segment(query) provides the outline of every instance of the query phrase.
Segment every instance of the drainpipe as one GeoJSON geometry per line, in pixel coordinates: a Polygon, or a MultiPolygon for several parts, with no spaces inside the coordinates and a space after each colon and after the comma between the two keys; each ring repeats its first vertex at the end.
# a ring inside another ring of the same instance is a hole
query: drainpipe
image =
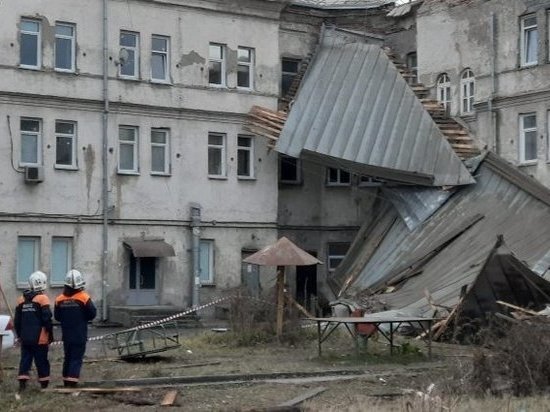
{"type": "Polygon", "coordinates": [[[199,292],[200,286],[200,269],[199,265],[200,253],[200,237],[201,233],[200,229],[201,219],[201,206],[197,203],[190,203],[191,213],[192,243],[192,279],[191,283],[192,287],[192,306],[198,306],[200,303],[200,296],[199,292]]]}
{"type": "Polygon", "coordinates": [[[493,146],[492,150],[498,155],[500,152],[500,144],[498,136],[497,112],[493,109],[493,103],[496,93],[496,17],[495,12],[490,14],[490,26],[491,46],[490,55],[491,77],[491,91],[488,103],[488,108],[490,119],[490,131],[493,142],[493,146]]]}
{"type": "Polygon", "coordinates": [[[107,275],[108,269],[107,265],[108,253],[108,216],[109,210],[108,187],[108,124],[109,106],[108,83],[108,0],[103,0],[103,103],[102,126],[102,260],[101,273],[102,287],[101,291],[102,305],[102,321],[107,320],[108,305],[107,304],[107,275]]]}

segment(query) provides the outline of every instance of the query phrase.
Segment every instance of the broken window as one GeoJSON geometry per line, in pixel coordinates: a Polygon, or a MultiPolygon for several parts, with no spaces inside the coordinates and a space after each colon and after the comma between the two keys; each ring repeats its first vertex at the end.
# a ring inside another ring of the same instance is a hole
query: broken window
{"type": "Polygon", "coordinates": [[[521,38],[520,43],[521,65],[524,66],[536,65],[538,61],[538,35],[537,20],[535,15],[530,15],[522,18],[521,21],[521,38]]]}
{"type": "Polygon", "coordinates": [[[18,236],[17,253],[17,267],[16,282],[18,287],[24,287],[28,286],[28,279],[31,274],[39,268],[40,246],[40,237],[18,236]]]}
{"type": "Polygon", "coordinates": [[[301,163],[299,159],[289,156],[281,154],[279,158],[279,182],[287,184],[297,184],[301,183],[301,163]]]}
{"type": "Polygon", "coordinates": [[[329,272],[333,272],[337,268],[344,258],[350,246],[350,242],[340,242],[336,243],[328,243],[327,248],[327,267],[329,272]]]}
{"type": "Polygon", "coordinates": [[[52,237],[51,263],[50,284],[53,286],[62,286],[64,283],[66,273],[72,268],[72,238],[62,237],[52,237]]]}
{"type": "Polygon", "coordinates": [[[35,166],[41,164],[41,148],[42,144],[41,127],[41,120],[35,119],[21,118],[20,123],[21,140],[20,163],[21,166],[35,166]]]}
{"type": "Polygon", "coordinates": [[[520,163],[529,163],[537,160],[537,134],[536,113],[520,114],[519,158],[520,163]]]}
{"type": "Polygon", "coordinates": [[[151,69],[151,80],[159,82],[169,82],[169,38],[164,36],[152,35],[152,46],[151,69]]]}
{"type": "Polygon", "coordinates": [[[254,50],[250,48],[239,47],[237,52],[238,64],[237,82],[237,86],[241,88],[252,89],[253,87],[253,74],[254,54],[254,50]]]}
{"type": "Polygon", "coordinates": [[[119,43],[120,44],[119,59],[119,74],[121,77],[132,78],[139,78],[139,34],[125,31],[121,31],[119,43]]]}
{"type": "Polygon", "coordinates": [[[408,83],[411,84],[416,84],[418,81],[417,59],[417,54],[416,52],[412,52],[407,54],[406,63],[407,61],[407,68],[410,70],[413,77],[408,78],[408,83]]]}
{"type": "Polygon", "coordinates": [[[209,84],[212,85],[225,86],[226,82],[225,75],[225,46],[221,44],[210,43],[209,48],[209,84]]]}
{"type": "Polygon", "coordinates": [[[151,129],[151,173],[163,175],[169,174],[169,133],[168,129],[157,129],[151,129]]]}
{"type": "Polygon", "coordinates": [[[201,284],[214,284],[214,240],[200,239],[199,256],[199,278],[201,284]]]}
{"type": "Polygon", "coordinates": [[[300,60],[287,58],[282,58],[282,68],[281,91],[281,95],[284,96],[288,93],[291,85],[299,70],[300,60]]]}
{"type": "Polygon", "coordinates": [[[461,114],[471,114],[474,110],[473,106],[474,102],[475,90],[475,78],[473,73],[470,69],[466,69],[463,73],[461,77],[461,114]]]}
{"type": "Polygon", "coordinates": [[[208,177],[225,177],[226,173],[226,135],[219,133],[209,133],[208,138],[208,177]]]}
{"type": "Polygon", "coordinates": [[[74,24],[62,23],[55,23],[55,70],[59,71],[74,72],[75,70],[75,34],[76,28],[74,24]]]}
{"type": "Polygon", "coordinates": [[[451,110],[451,85],[449,76],[445,73],[438,75],[437,84],[437,100],[443,105],[445,109],[447,114],[449,114],[451,110]]]}
{"type": "Polygon", "coordinates": [[[253,157],[254,159],[254,141],[252,137],[246,136],[238,136],[237,157],[237,174],[239,178],[254,178],[253,157]]]}
{"type": "Polygon", "coordinates": [[[20,25],[20,67],[39,69],[41,65],[41,24],[39,21],[26,19],[22,19],[20,25]]]}
{"type": "Polygon", "coordinates": [[[56,155],[55,168],[61,168],[72,169],[76,168],[76,125],[74,122],[60,121],[56,121],[55,125],[56,147],[56,155]]]}
{"type": "Polygon", "coordinates": [[[133,126],[119,126],[119,157],[118,172],[121,173],[134,174],[138,173],[138,128],[133,126]]]}
{"type": "Polygon", "coordinates": [[[336,168],[332,168],[328,167],[327,170],[327,185],[332,186],[347,186],[351,184],[351,174],[347,171],[340,169],[336,168]]]}

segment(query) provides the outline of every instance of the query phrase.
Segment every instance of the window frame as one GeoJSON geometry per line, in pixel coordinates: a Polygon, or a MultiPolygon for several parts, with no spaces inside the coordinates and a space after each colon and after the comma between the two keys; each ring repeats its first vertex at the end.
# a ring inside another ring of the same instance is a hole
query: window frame
{"type": "Polygon", "coordinates": [[[221,43],[209,42],[208,64],[209,62],[208,67],[209,71],[208,76],[208,83],[210,87],[214,87],[223,88],[227,87],[227,75],[226,64],[227,46],[221,43]],[[210,80],[210,62],[217,62],[221,63],[221,83],[212,83],[210,80]],[[222,58],[213,58],[210,54],[210,47],[219,45],[221,53],[222,58]]]}
{"type": "Polygon", "coordinates": [[[326,186],[333,187],[344,187],[351,186],[351,173],[348,171],[339,168],[331,167],[327,166],[326,171],[326,186]],[[332,181],[330,177],[330,171],[331,169],[336,171],[337,175],[337,177],[336,181],[332,181]],[[349,177],[349,181],[347,182],[342,182],[342,172],[347,173],[349,177]]]}
{"type": "Polygon", "coordinates": [[[444,107],[446,112],[450,114],[452,103],[452,91],[450,78],[447,73],[442,73],[437,76],[436,84],[437,96],[437,101],[444,107]],[[445,99],[441,98],[443,94],[447,98],[445,99]]]}
{"type": "Polygon", "coordinates": [[[342,262],[349,251],[351,244],[350,242],[327,242],[326,250],[327,254],[327,258],[326,260],[328,273],[333,273],[338,267],[342,262]],[[347,250],[344,255],[338,254],[331,254],[331,246],[335,245],[347,245],[347,250]],[[339,259],[339,264],[332,268],[332,261],[335,259],[339,259]]]}
{"type": "Polygon", "coordinates": [[[117,172],[118,174],[133,175],[139,175],[139,127],[135,126],[127,125],[119,125],[118,130],[118,157],[117,172]],[[121,145],[132,145],[133,147],[132,154],[133,152],[133,169],[121,169],[121,145]],[[134,130],[134,139],[133,143],[126,143],[130,141],[120,141],[121,134],[120,133],[121,129],[134,130]]]}
{"type": "Polygon", "coordinates": [[[30,166],[31,167],[42,166],[43,162],[42,143],[43,145],[43,123],[41,118],[21,117],[19,125],[20,130],[20,145],[19,166],[22,167],[30,166]],[[30,131],[25,131],[25,134],[30,135],[34,135],[37,137],[36,142],[36,155],[37,163],[24,162],[22,158],[23,152],[22,153],[23,147],[23,130],[21,127],[23,121],[38,121],[39,130],[38,132],[30,131]]]}
{"type": "Polygon", "coordinates": [[[279,154],[279,162],[278,179],[280,184],[289,185],[301,185],[303,181],[302,170],[302,163],[301,159],[286,155],[282,154],[279,154]],[[294,180],[282,179],[282,173],[283,163],[289,159],[295,160],[296,175],[296,179],[294,180]]]}
{"type": "Polygon", "coordinates": [[[77,152],[77,122],[69,120],[56,119],[54,124],[55,146],[55,160],[54,167],[55,169],[76,170],[78,169],[77,152]],[[58,137],[63,137],[65,138],[70,137],[72,141],[71,156],[71,165],[57,164],[58,137]],[[73,134],[61,133],[57,133],[57,123],[73,124],[73,134]]]}
{"type": "Polygon", "coordinates": [[[460,107],[462,115],[469,115],[475,112],[473,105],[475,100],[475,75],[471,69],[467,68],[462,72],[460,82],[460,95],[461,103],[460,107]],[[472,93],[473,94],[469,95],[471,83],[473,89],[472,93]],[[465,103],[467,107],[465,109],[465,103]]]}
{"type": "Polygon", "coordinates": [[[241,90],[254,90],[254,78],[255,56],[255,49],[250,47],[238,46],[237,51],[237,88],[241,90]],[[248,67],[249,78],[249,82],[248,86],[239,86],[238,81],[238,72],[239,66],[244,67],[248,67]],[[249,62],[239,62],[238,56],[239,50],[245,50],[249,52],[250,60],[249,62]]]}
{"type": "Polygon", "coordinates": [[[289,57],[281,57],[281,70],[280,91],[280,95],[285,97],[288,93],[288,89],[284,91],[284,81],[285,77],[292,77],[288,85],[289,89],[295,78],[298,74],[300,69],[300,65],[303,60],[289,57]],[[296,72],[290,72],[284,70],[284,63],[285,61],[289,62],[296,63],[296,72]]]}
{"type": "Polygon", "coordinates": [[[23,235],[21,236],[17,236],[16,263],[16,284],[17,288],[28,288],[28,278],[34,271],[38,270],[40,266],[41,244],[41,236],[29,236],[23,235]],[[20,266],[19,263],[21,262],[20,249],[20,240],[32,240],[34,243],[33,269],[30,274],[25,274],[25,279],[21,280],[20,266]]]}
{"type": "Polygon", "coordinates": [[[538,22],[536,14],[531,14],[520,17],[520,67],[529,67],[533,66],[538,65],[538,46],[539,42],[538,27],[538,22]],[[527,61],[527,53],[529,49],[527,42],[528,42],[528,36],[526,36],[526,33],[533,30],[537,31],[536,53],[534,61],[527,61]],[[535,18],[536,23],[534,25],[526,26],[525,21],[531,18],[535,18]]]}
{"type": "Polygon", "coordinates": [[[407,67],[410,71],[413,76],[413,77],[408,78],[407,82],[412,85],[418,83],[418,60],[417,53],[418,52],[414,51],[413,52],[409,52],[406,56],[406,65],[407,67]],[[412,61],[414,59],[414,65],[412,61]]]}
{"type": "Polygon", "coordinates": [[[151,175],[162,176],[169,176],[171,171],[170,152],[170,129],[166,128],[151,128],[150,138],[151,150],[151,175]],[[163,148],[164,154],[164,171],[157,171],[153,170],[153,148],[158,147],[163,148]],[[164,133],[165,137],[165,143],[159,143],[153,142],[152,136],[154,132],[159,133],[164,133]]]}
{"type": "Polygon", "coordinates": [[[208,132],[208,155],[207,168],[209,169],[210,159],[210,149],[217,149],[221,150],[221,174],[210,174],[210,170],[208,170],[208,178],[213,179],[227,179],[227,134],[218,132],[208,132]],[[215,136],[222,137],[223,145],[211,144],[210,141],[210,136],[215,136]]]}
{"type": "Polygon", "coordinates": [[[20,25],[19,36],[19,44],[20,48],[19,63],[20,68],[36,70],[40,70],[42,66],[42,21],[37,19],[33,19],[24,17],[20,19],[20,23],[26,22],[30,22],[38,24],[38,32],[31,32],[27,30],[23,30],[20,25]],[[21,45],[22,44],[21,37],[23,34],[36,36],[37,46],[36,57],[37,65],[29,65],[21,63],[21,54],[22,50],[21,45]]]}
{"type": "Polygon", "coordinates": [[[239,180],[253,180],[256,178],[255,173],[255,164],[254,160],[255,156],[255,141],[254,136],[248,135],[243,135],[239,134],[237,137],[237,176],[239,180]],[[248,152],[249,154],[248,163],[249,161],[249,175],[243,175],[239,174],[239,152],[248,152]],[[250,139],[250,146],[242,146],[238,143],[240,138],[250,139]]]}
{"type": "Polygon", "coordinates": [[[55,22],[54,33],[54,62],[53,60],[54,70],[57,72],[74,73],[76,70],[76,24],[72,23],[62,22],[55,22]],[[71,54],[70,58],[71,64],[71,69],[58,68],[56,63],[57,61],[57,39],[69,39],[71,42],[71,54]],[[57,33],[57,27],[59,26],[70,27],[72,30],[72,36],[62,35],[57,33]]]}
{"type": "Polygon", "coordinates": [[[201,274],[202,270],[200,266],[200,255],[199,257],[199,281],[201,285],[215,286],[215,239],[200,239],[199,244],[199,255],[201,251],[203,245],[208,245],[209,253],[208,261],[209,267],[209,273],[208,280],[203,281],[201,278],[201,274]]]}
{"type": "Polygon", "coordinates": [[[50,275],[49,279],[49,283],[51,287],[63,287],[65,274],[73,267],[73,257],[74,249],[73,244],[74,240],[73,237],[56,236],[52,236],[51,241],[50,275]],[[66,258],[66,269],[59,280],[54,279],[54,273],[55,275],[54,266],[54,262],[53,258],[54,250],[54,242],[61,241],[68,243],[68,252],[66,258]]]}
{"type": "Polygon", "coordinates": [[[134,75],[128,75],[122,73],[122,64],[118,63],[118,74],[119,78],[126,79],[135,80],[139,79],[140,75],[140,36],[139,32],[135,32],[126,30],[120,30],[119,35],[119,54],[122,49],[126,49],[133,50],[134,54],[134,64],[133,68],[134,72],[134,75]],[[121,45],[121,37],[123,34],[130,35],[134,36],[136,40],[136,46],[125,46],[121,45]]]}
{"type": "Polygon", "coordinates": [[[519,161],[520,165],[532,165],[537,163],[538,159],[538,146],[537,142],[538,138],[537,112],[530,112],[528,113],[523,113],[519,114],[519,140],[518,138],[519,148],[518,152],[519,156],[519,161]],[[535,131],[535,151],[536,157],[533,159],[525,159],[525,142],[526,144],[525,135],[528,132],[532,132],[535,131]],[[524,119],[531,116],[535,116],[535,127],[525,128],[524,125],[524,119]]]}
{"type": "Polygon", "coordinates": [[[151,34],[151,58],[150,77],[150,82],[155,83],[170,84],[170,37],[163,35],[151,34]],[[160,55],[164,56],[165,60],[165,75],[163,79],[153,77],[153,55],[160,55]],[[166,40],[166,51],[161,51],[153,49],[153,39],[162,40],[166,40]]]}

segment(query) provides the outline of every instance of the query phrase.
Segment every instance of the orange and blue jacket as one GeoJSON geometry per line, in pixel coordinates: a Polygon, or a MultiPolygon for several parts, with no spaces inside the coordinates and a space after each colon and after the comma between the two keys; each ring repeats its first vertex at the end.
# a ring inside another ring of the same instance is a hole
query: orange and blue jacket
{"type": "Polygon", "coordinates": [[[48,344],[53,341],[52,315],[50,308],[50,303],[48,297],[41,292],[34,292],[27,289],[18,300],[14,318],[14,325],[17,335],[20,339],[22,344],[27,345],[38,345],[48,344]]]}
{"type": "Polygon", "coordinates": [[[96,308],[89,295],[82,290],[77,290],[66,286],[63,293],[57,297],[55,301],[54,314],[55,319],[59,321],[61,325],[63,342],[67,344],[82,344],[86,343],[88,330],[87,323],[95,318],[96,314],[96,308]]]}

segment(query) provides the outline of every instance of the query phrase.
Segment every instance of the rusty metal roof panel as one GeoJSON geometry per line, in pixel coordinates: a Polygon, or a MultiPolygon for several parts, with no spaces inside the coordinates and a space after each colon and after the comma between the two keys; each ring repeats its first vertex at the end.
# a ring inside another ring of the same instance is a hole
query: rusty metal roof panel
{"type": "Polygon", "coordinates": [[[290,112],[275,149],[290,156],[298,157],[305,151],[330,158],[354,163],[358,168],[365,167],[365,173],[387,179],[393,171],[403,175],[401,181],[429,186],[448,186],[469,184],[475,182],[473,178],[399,72],[381,48],[346,36],[330,29],[324,35],[320,48],[305,77],[299,94],[290,112]]]}
{"type": "MultiPolygon", "coordinates": [[[[390,275],[409,261],[412,256],[420,256],[437,248],[443,238],[461,227],[464,221],[478,215],[484,216],[445,247],[438,251],[422,267],[419,273],[397,286],[395,291],[378,295],[392,308],[417,307],[427,312],[431,309],[423,292],[428,290],[436,303],[452,307],[458,300],[461,288],[472,283],[479,273],[498,236],[502,234],[507,244],[523,262],[532,268],[547,256],[550,250],[550,204],[547,199],[550,191],[494,154],[489,154],[482,163],[477,172],[478,184],[461,188],[454,194],[422,225],[411,232],[402,219],[396,219],[374,252],[370,251],[356,252],[356,259],[360,259],[363,252],[371,255],[345,293],[353,295],[370,288],[374,285],[387,282],[390,275]]],[[[345,274],[345,267],[340,273],[345,274]]]]}
{"type": "Polygon", "coordinates": [[[248,257],[243,260],[243,262],[265,266],[305,266],[319,264],[323,264],[318,259],[301,249],[288,239],[285,237],[281,237],[277,242],[264,248],[248,257]]]}

